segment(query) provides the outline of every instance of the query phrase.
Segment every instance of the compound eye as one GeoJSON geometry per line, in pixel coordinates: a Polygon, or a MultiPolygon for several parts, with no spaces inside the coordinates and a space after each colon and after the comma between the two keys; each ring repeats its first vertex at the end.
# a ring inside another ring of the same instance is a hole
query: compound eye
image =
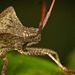
{"type": "Polygon", "coordinates": [[[32,34],[26,34],[25,37],[27,41],[32,41],[34,39],[34,35],[32,34]]]}
{"type": "Polygon", "coordinates": [[[33,40],[34,36],[33,35],[29,35],[29,39],[32,40],[33,40]]]}

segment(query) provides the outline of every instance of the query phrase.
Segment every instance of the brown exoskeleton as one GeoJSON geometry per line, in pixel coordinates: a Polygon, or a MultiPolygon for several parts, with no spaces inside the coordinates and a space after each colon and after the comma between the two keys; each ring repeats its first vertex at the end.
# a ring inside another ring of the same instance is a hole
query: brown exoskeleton
{"type": "Polygon", "coordinates": [[[40,39],[41,41],[41,32],[44,27],[46,24],[48,20],[48,19],[50,16],[53,6],[55,2],[55,0],[53,0],[53,1],[49,10],[46,16],[45,17],[46,6],[44,2],[43,5],[43,10],[40,25],[39,23],[39,28],[32,28],[34,27],[29,28],[22,25],[22,23],[21,23],[16,15],[16,14],[13,7],[11,6],[5,10],[5,11],[0,14],[0,56],[4,61],[5,62],[2,70],[1,75],[5,75],[7,70],[8,64],[8,60],[6,56],[6,53],[10,52],[8,51],[16,50],[20,53],[24,55],[48,55],[51,59],[55,61],[55,62],[60,68],[66,72],[70,73],[75,74],[75,72],[70,70],[69,70],[60,63],[58,56],[56,52],[52,50],[43,48],[38,48],[28,47],[32,45],[32,44],[36,44],[39,43],[40,39]],[[54,55],[57,57],[52,56],[54,55]]]}

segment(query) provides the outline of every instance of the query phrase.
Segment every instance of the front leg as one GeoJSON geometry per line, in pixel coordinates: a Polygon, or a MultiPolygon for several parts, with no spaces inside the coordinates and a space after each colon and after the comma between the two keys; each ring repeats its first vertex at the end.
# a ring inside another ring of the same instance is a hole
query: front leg
{"type": "Polygon", "coordinates": [[[8,61],[7,57],[5,57],[3,58],[4,62],[4,65],[2,69],[1,75],[6,75],[6,73],[8,66],[8,61]]]}
{"type": "Polygon", "coordinates": [[[17,51],[20,53],[24,55],[48,55],[60,68],[66,72],[70,73],[75,74],[75,72],[70,70],[69,70],[60,63],[57,53],[49,49],[37,48],[27,48],[29,47],[26,48],[27,52],[25,52],[21,50],[17,51]],[[55,54],[56,56],[56,58],[52,55],[55,54]]]}

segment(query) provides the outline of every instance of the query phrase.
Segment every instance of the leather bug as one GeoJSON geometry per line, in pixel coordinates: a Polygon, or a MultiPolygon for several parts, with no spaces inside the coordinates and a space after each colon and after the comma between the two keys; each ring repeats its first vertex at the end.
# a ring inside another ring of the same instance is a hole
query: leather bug
{"type": "Polygon", "coordinates": [[[4,11],[0,14],[0,56],[4,61],[5,62],[3,67],[2,70],[1,75],[5,75],[7,70],[8,64],[8,60],[6,56],[6,53],[10,52],[8,51],[16,50],[20,53],[24,55],[48,55],[51,59],[55,61],[55,62],[60,68],[66,72],[75,74],[75,72],[70,70],[69,70],[61,64],[59,60],[58,55],[55,51],[48,49],[42,48],[38,48],[28,47],[32,45],[32,44],[36,44],[39,43],[40,39],[41,41],[41,33],[48,20],[49,16],[50,17],[53,6],[54,6],[55,0],[53,0],[53,1],[49,10],[46,15],[45,17],[46,7],[45,3],[43,3],[43,7],[41,20],[39,26],[39,28],[32,28],[34,27],[29,28],[22,25],[22,23],[21,23],[16,15],[14,8],[11,6],[4,11]],[[54,55],[57,57],[52,56],[54,55]]]}

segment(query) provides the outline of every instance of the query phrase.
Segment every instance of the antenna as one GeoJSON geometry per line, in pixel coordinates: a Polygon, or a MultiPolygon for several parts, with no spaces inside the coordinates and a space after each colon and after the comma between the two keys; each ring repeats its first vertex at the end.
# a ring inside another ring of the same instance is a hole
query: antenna
{"type": "Polygon", "coordinates": [[[40,22],[38,31],[37,35],[41,33],[42,30],[45,26],[51,14],[51,12],[55,2],[55,0],[53,0],[49,10],[46,15],[45,17],[46,10],[46,6],[45,2],[43,2],[42,13],[41,21],[40,22]]]}

